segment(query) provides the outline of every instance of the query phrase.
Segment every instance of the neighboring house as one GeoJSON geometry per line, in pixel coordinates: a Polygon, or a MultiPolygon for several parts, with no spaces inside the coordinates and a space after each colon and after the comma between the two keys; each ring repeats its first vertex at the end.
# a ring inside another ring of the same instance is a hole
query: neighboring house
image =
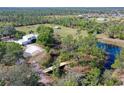
{"type": "Polygon", "coordinates": [[[23,36],[23,38],[16,41],[15,42],[15,43],[19,43],[20,45],[24,45],[24,46],[32,43],[36,41],[38,35],[34,34],[30,34],[23,36]]]}
{"type": "Polygon", "coordinates": [[[78,15],[79,18],[83,18],[83,15],[78,15]]]}
{"type": "Polygon", "coordinates": [[[95,20],[99,23],[108,22],[110,20],[108,18],[104,18],[100,17],[102,18],[98,18],[95,20]]]}
{"type": "Polygon", "coordinates": [[[61,27],[60,26],[56,26],[53,28],[57,29],[61,29],[61,27]]]}

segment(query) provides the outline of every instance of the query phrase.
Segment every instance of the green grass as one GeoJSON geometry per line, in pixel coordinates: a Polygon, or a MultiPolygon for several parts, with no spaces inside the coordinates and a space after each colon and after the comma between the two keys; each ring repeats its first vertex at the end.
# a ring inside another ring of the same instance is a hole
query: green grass
{"type": "MultiPolygon", "coordinates": [[[[79,29],[71,28],[67,27],[53,24],[43,24],[44,25],[50,27],[52,27],[54,29],[55,33],[56,34],[61,36],[59,37],[64,37],[68,35],[71,35],[75,37],[77,36],[77,30],[79,29]],[[58,26],[62,29],[56,29],[53,27],[58,26]]],[[[32,31],[36,32],[37,27],[41,25],[41,24],[38,24],[36,25],[25,26],[17,27],[15,28],[19,31],[22,31],[27,33],[32,30],[32,31]]],[[[82,36],[86,36],[89,34],[85,31],[81,30],[81,34],[82,36]]]]}
{"type": "Polygon", "coordinates": [[[38,26],[40,26],[40,24],[36,24],[38,25],[32,25],[26,26],[16,27],[16,30],[28,33],[28,32],[32,30],[33,31],[35,32],[38,26]]]}
{"type": "MultiPolygon", "coordinates": [[[[75,37],[77,36],[77,30],[79,29],[71,28],[67,27],[53,24],[43,24],[46,26],[52,27],[54,30],[54,34],[60,35],[60,37],[64,37],[68,35],[71,35],[75,37]],[[56,29],[53,27],[58,26],[62,29],[56,29]]],[[[88,33],[86,31],[82,30],[81,29],[81,34],[83,37],[88,35],[88,33]]]]}

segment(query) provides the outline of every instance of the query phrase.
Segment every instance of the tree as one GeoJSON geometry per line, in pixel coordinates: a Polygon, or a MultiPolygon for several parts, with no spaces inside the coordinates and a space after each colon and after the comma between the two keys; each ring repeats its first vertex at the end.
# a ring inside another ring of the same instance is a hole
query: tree
{"type": "Polygon", "coordinates": [[[80,62],[84,62],[88,65],[94,66],[100,68],[102,68],[104,63],[105,56],[103,51],[97,47],[97,42],[96,38],[95,38],[92,36],[87,36],[89,37],[81,38],[80,38],[77,45],[78,45],[78,48],[77,48],[75,57],[77,57],[79,62],[82,61],[80,62]]]}
{"type": "Polygon", "coordinates": [[[104,74],[101,76],[99,81],[99,85],[110,86],[117,85],[115,86],[120,85],[121,85],[122,82],[121,82],[116,78],[112,76],[112,73],[114,73],[110,70],[105,70],[104,74]]]}
{"type": "Polygon", "coordinates": [[[29,77],[24,78],[24,79],[23,83],[28,86],[38,86],[39,84],[38,85],[39,76],[37,74],[33,73],[31,73],[29,77]]]}
{"type": "Polygon", "coordinates": [[[3,28],[2,32],[3,30],[2,34],[5,36],[11,36],[15,34],[16,34],[16,29],[12,26],[7,26],[3,27],[3,28]]]}
{"type": "Polygon", "coordinates": [[[74,55],[70,52],[66,51],[61,51],[59,57],[56,59],[58,59],[62,62],[70,60],[73,56],[74,55]]]}
{"type": "Polygon", "coordinates": [[[61,72],[59,68],[60,62],[58,61],[56,61],[53,66],[54,66],[53,69],[52,76],[54,77],[58,77],[56,78],[61,77],[61,72]]]}
{"type": "Polygon", "coordinates": [[[33,72],[31,66],[27,64],[23,63],[21,64],[19,64],[11,66],[6,66],[0,65],[0,85],[4,85],[8,86],[6,85],[11,86],[34,86],[38,85],[38,82],[39,78],[37,74],[33,72]]]}
{"type": "Polygon", "coordinates": [[[69,71],[71,72],[67,72],[65,76],[60,79],[56,82],[56,85],[63,86],[81,86],[81,80],[84,79],[84,75],[80,73],[73,72],[69,71]]]}
{"type": "Polygon", "coordinates": [[[5,80],[0,80],[0,86],[4,86],[5,84],[5,80]]]}
{"type": "Polygon", "coordinates": [[[123,33],[124,29],[123,24],[115,23],[111,24],[110,25],[108,28],[108,36],[111,38],[118,38],[123,39],[123,35],[124,31],[123,33]]]}
{"type": "Polygon", "coordinates": [[[67,35],[67,36],[62,38],[61,43],[63,44],[61,44],[64,50],[66,51],[70,51],[74,49],[75,47],[75,41],[72,35],[67,35]]]}
{"type": "Polygon", "coordinates": [[[17,39],[21,39],[26,33],[25,32],[17,31],[16,32],[14,35],[15,38],[17,39]]]}
{"type": "Polygon", "coordinates": [[[67,80],[69,81],[65,81],[64,86],[78,86],[78,83],[73,80],[67,80]]]}
{"type": "Polygon", "coordinates": [[[6,44],[4,42],[0,42],[0,63],[2,58],[3,58],[3,56],[5,53],[6,47],[5,49],[6,44]]]}
{"type": "Polygon", "coordinates": [[[6,36],[13,37],[17,39],[23,38],[21,37],[27,33],[19,31],[18,31],[12,26],[4,26],[6,27],[2,27],[0,30],[0,35],[1,37],[6,36]]]}
{"type": "Polygon", "coordinates": [[[90,86],[94,86],[98,85],[99,77],[100,73],[100,69],[96,68],[92,68],[90,72],[86,74],[85,78],[83,79],[82,79],[81,83],[83,84],[81,85],[90,86]]]}
{"type": "Polygon", "coordinates": [[[42,44],[46,46],[51,46],[53,42],[53,29],[49,27],[40,26],[42,27],[38,27],[37,32],[39,33],[38,37],[37,42],[42,44]]]}
{"type": "Polygon", "coordinates": [[[40,26],[35,30],[39,33],[48,32],[54,33],[53,32],[53,28],[42,25],[40,26]]]}
{"type": "Polygon", "coordinates": [[[113,65],[111,66],[114,68],[118,69],[122,69],[124,66],[124,49],[122,49],[121,52],[117,57],[113,65]]]}
{"type": "Polygon", "coordinates": [[[18,61],[20,61],[18,60],[23,58],[23,50],[22,46],[18,45],[20,44],[9,42],[0,42],[0,51],[1,49],[0,54],[0,59],[1,57],[0,62],[1,64],[10,65],[14,64],[18,61]]]}

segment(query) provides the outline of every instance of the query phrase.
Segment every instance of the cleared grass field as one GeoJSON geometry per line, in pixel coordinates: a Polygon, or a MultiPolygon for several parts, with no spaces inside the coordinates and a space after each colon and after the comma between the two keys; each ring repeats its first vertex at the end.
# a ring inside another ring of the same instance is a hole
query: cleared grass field
{"type": "MultiPolygon", "coordinates": [[[[62,37],[64,37],[68,35],[71,35],[75,37],[77,36],[77,30],[79,29],[71,28],[67,27],[53,24],[45,24],[45,26],[48,26],[53,28],[54,29],[54,33],[61,36],[62,37]],[[57,26],[61,28],[62,29],[55,29],[55,26],[57,26]]],[[[82,37],[83,36],[87,36],[89,34],[85,31],[81,30],[82,37]]]]}
{"type": "MultiPolygon", "coordinates": [[[[79,29],[71,28],[67,27],[53,24],[42,24],[43,25],[50,27],[52,27],[54,30],[54,34],[61,35],[59,36],[64,37],[68,35],[72,35],[72,36],[76,37],[78,32],[76,31],[79,29]],[[55,26],[57,26],[61,28],[62,29],[56,29],[55,26]]],[[[37,27],[41,25],[41,24],[36,24],[38,25],[34,25],[26,26],[16,27],[16,30],[26,32],[27,33],[32,30],[32,31],[36,32],[37,27]]],[[[88,35],[87,31],[84,31],[82,30],[80,31],[82,36],[87,36],[88,35]]]]}
{"type": "Polygon", "coordinates": [[[26,26],[16,27],[16,30],[28,33],[28,32],[32,30],[33,31],[35,32],[38,26],[40,26],[40,24],[36,24],[38,25],[32,25],[26,26]]]}

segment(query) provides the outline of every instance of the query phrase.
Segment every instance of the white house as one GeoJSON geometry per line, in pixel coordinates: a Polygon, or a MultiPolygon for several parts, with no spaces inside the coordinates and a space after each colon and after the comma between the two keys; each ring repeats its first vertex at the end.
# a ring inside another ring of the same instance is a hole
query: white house
{"type": "Polygon", "coordinates": [[[79,18],[84,16],[82,15],[78,15],[79,18]]]}
{"type": "Polygon", "coordinates": [[[98,18],[95,20],[99,23],[108,22],[110,20],[108,18],[104,18],[100,17],[102,18],[98,18]]]}
{"type": "Polygon", "coordinates": [[[33,42],[33,40],[36,40],[38,36],[37,34],[30,34],[23,36],[22,39],[20,39],[16,41],[13,42],[18,43],[21,45],[25,45],[29,44],[33,42]]]}

